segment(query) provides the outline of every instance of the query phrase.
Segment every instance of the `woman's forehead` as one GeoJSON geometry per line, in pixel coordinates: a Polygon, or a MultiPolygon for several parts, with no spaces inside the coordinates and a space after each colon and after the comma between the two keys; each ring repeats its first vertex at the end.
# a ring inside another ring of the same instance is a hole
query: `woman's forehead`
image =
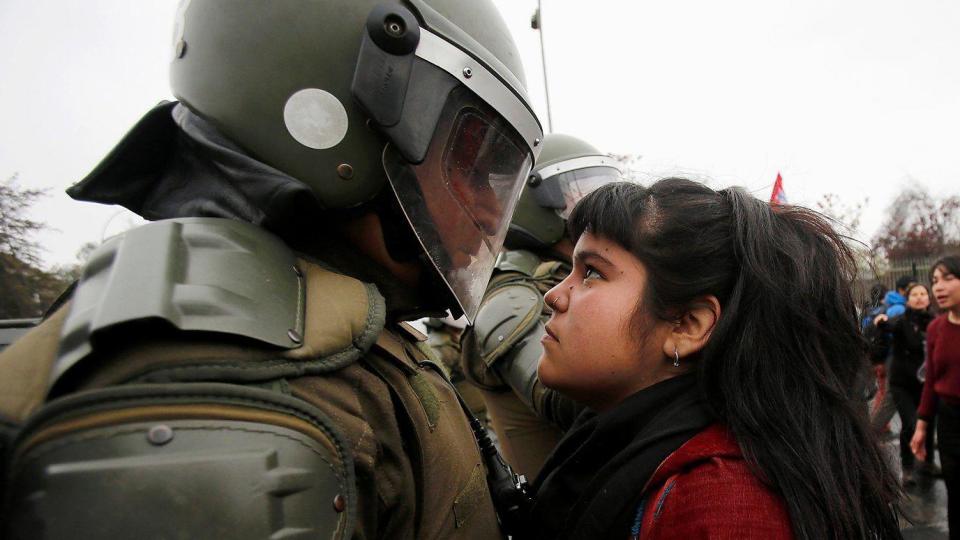
{"type": "Polygon", "coordinates": [[[605,237],[585,231],[578,240],[574,252],[574,259],[583,262],[588,262],[592,263],[596,261],[625,269],[631,267],[635,267],[643,271],[643,264],[632,253],[616,242],[605,237]]]}
{"type": "Polygon", "coordinates": [[[606,256],[606,254],[621,254],[630,255],[629,252],[617,243],[603,236],[596,235],[586,230],[579,238],[575,247],[575,255],[580,254],[599,255],[606,256]]]}

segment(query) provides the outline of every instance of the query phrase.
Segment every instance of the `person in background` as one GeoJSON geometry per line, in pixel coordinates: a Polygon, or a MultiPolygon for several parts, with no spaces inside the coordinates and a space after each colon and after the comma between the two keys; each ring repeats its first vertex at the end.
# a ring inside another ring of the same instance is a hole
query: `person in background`
{"type": "Polygon", "coordinates": [[[917,413],[918,420],[910,445],[912,451],[920,461],[929,457],[926,443],[931,423],[936,420],[937,441],[943,476],[947,490],[950,539],[955,540],[960,539],[960,255],[954,254],[941,257],[932,265],[931,280],[931,291],[941,312],[928,326],[926,337],[926,372],[920,404],[917,413]]]}
{"type": "MultiPolygon", "coordinates": [[[[891,337],[892,360],[890,365],[889,384],[889,391],[901,420],[900,441],[900,451],[902,470],[902,483],[906,485],[913,482],[915,460],[910,448],[910,443],[916,424],[916,413],[922,390],[922,383],[917,374],[925,359],[925,343],[927,326],[933,318],[930,308],[931,300],[927,287],[922,284],[912,284],[906,290],[906,310],[901,316],[889,317],[882,313],[875,318],[874,323],[881,332],[888,333],[891,337]]],[[[933,430],[928,430],[926,441],[926,458],[916,470],[921,474],[938,475],[939,471],[934,463],[933,446],[933,430]]]]}
{"type": "MultiPolygon", "coordinates": [[[[882,436],[893,436],[888,424],[896,411],[896,405],[888,393],[889,383],[889,370],[892,359],[891,336],[889,332],[875,331],[867,334],[872,344],[870,356],[875,372],[877,380],[877,389],[871,410],[871,425],[882,436]]],[[[906,309],[906,289],[916,281],[915,276],[902,276],[896,280],[894,290],[887,291],[884,297],[882,305],[882,313],[889,317],[895,317],[903,314],[906,309]]]]}
{"type": "Polygon", "coordinates": [[[741,188],[715,190],[690,180],[669,178],[647,187],[618,182],[598,188],[579,203],[568,220],[571,238],[576,241],[571,274],[544,296],[554,311],[546,325],[538,373],[541,383],[587,406],[548,459],[532,487],[534,500],[525,538],[611,538],[864,539],[901,537],[895,510],[899,489],[869,426],[861,394],[854,390],[866,350],[850,285],[857,267],[851,250],[822,215],[793,205],[772,207],[741,188]]]}
{"type": "Polygon", "coordinates": [[[463,371],[481,393],[504,454],[516,471],[530,478],[535,476],[549,453],[580,410],[579,405],[542,386],[536,379],[537,362],[542,352],[543,323],[552,311],[541,296],[569,274],[573,244],[566,236],[566,219],[576,202],[597,187],[619,179],[620,173],[612,159],[578,138],[562,134],[549,134],[544,139],[540,158],[522,193],[494,273],[484,295],[475,325],[466,329],[461,342],[463,371]]]}
{"type": "Polygon", "coordinates": [[[882,367],[884,356],[879,350],[883,345],[875,339],[881,333],[876,328],[873,322],[876,317],[884,312],[883,298],[887,289],[882,283],[878,282],[871,286],[868,299],[862,306],[859,312],[861,323],[861,329],[870,344],[870,361],[864,368],[862,379],[863,396],[865,401],[870,401],[875,397],[881,387],[881,373],[877,366],[879,363],[882,367]]]}
{"type": "Polygon", "coordinates": [[[886,289],[882,283],[878,282],[871,286],[868,299],[863,305],[860,310],[862,330],[866,331],[872,327],[875,317],[880,314],[885,312],[883,301],[886,289]]]}
{"type": "Polygon", "coordinates": [[[885,307],[885,314],[889,317],[894,317],[900,315],[906,311],[907,307],[907,291],[910,286],[917,281],[916,276],[903,276],[897,279],[895,283],[895,289],[886,292],[882,303],[885,307]]]}

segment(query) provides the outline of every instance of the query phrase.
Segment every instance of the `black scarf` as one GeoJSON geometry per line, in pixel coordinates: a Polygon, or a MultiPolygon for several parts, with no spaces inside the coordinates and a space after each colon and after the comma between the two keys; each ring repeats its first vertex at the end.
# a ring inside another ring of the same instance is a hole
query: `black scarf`
{"type": "Polygon", "coordinates": [[[534,485],[535,497],[527,537],[577,539],[626,538],[641,498],[641,490],[663,460],[684,443],[712,423],[714,419],[699,393],[695,374],[686,374],[656,384],[633,395],[614,408],[601,414],[588,410],[581,414],[546,462],[534,485]]]}

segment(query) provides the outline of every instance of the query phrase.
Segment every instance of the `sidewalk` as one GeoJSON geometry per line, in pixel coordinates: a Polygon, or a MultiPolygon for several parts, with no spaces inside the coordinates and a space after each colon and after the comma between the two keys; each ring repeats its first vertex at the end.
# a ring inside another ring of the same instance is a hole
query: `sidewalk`
{"type": "MultiPolygon", "coordinates": [[[[901,526],[904,540],[948,540],[947,501],[945,486],[942,480],[916,474],[917,483],[905,489],[905,499],[902,506],[901,526]]],[[[883,443],[898,478],[900,478],[899,437],[895,437],[883,443]]],[[[894,433],[898,433],[900,428],[899,416],[895,416],[889,426],[894,433]]],[[[938,455],[935,462],[939,465],[938,455]]]]}

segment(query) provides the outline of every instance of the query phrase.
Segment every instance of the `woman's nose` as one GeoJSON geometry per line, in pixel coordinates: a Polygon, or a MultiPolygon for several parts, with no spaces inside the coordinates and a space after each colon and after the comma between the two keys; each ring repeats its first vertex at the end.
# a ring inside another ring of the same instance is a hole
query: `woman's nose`
{"type": "Polygon", "coordinates": [[[569,289],[571,288],[567,283],[568,277],[553,287],[544,295],[544,299],[547,304],[554,311],[565,312],[569,303],[569,289]]]}

